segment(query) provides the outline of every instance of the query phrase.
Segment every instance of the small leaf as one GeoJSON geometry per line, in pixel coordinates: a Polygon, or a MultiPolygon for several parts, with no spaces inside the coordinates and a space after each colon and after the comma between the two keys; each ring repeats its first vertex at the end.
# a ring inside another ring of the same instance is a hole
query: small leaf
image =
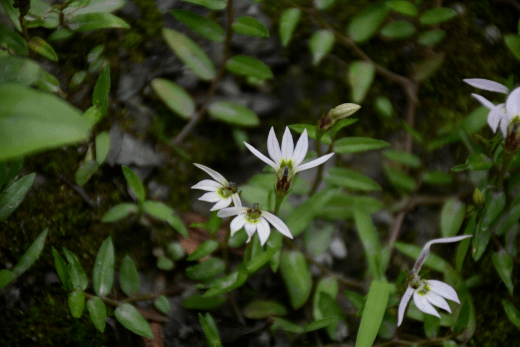
{"type": "Polygon", "coordinates": [[[352,100],[356,103],[360,103],[364,99],[369,88],[373,81],[375,74],[375,69],[373,64],[363,61],[355,61],[350,64],[347,76],[349,84],[352,89],[352,100]]]}
{"type": "Polygon", "coordinates": [[[424,25],[429,25],[438,24],[445,21],[449,20],[453,18],[457,15],[456,11],[452,9],[444,7],[438,7],[425,11],[420,17],[420,23],[424,25]]]}
{"type": "MultiPolygon", "coordinates": [[[[309,138],[316,139],[316,126],[307,124],[292,124],[294,125],[289,125],[289,128],[299,134],[302,134],[305,129],[307,130],[307,134],[309,138]]],[[[331,145],[331,138],[329,134],[325,132],[321,138],[321,143],[329,145],[330,143],[331,145]]]]}
{"type": "Polygon", "coordinates": [[[107,156],[110,149],[110,138],[108,132],[105,131],[98,134],[95,139],[96,155],[96,161],[101,165],[105,160],[107,156]]]}
{"type": "Polygon", "coordinates": [[[520,35],[518,34],[507,34],[503,36],[506,44],[509,49],[517,59],[518,60],[520,60],[520,35]]]}
{"type": "Polygon", "coordinates": [[[392,116],[393,111],[393,107],[392,103],[387,97],[383,96],[380,96],[376,98],[375,103],[375,107],[377,112],[382,116],[389,118],[392,116]]]}
{"type": "Polygon", "coordinates": [[[219,42],[223,42],[225,38],[225,32],[223,28],[218,24],[212,20],[194,13],[193,12],[180,9],[176,9],[169,12],[178,20],[186,24],[189,28],[193,30],[202,36],[212,41],[219,42]]]}
{"type": "Polygon", "coordinates": [[[412,74],[412,79],[417,82],[421,82],[427,79],[435,72],[441,67],[445,57],[445,53],[440,53],[431,56],[420,62],[416,65],[412,74]]]}
{"type": "Polygon", "coordinates": [[[434,45],[440,42],[444,39],[446,35],[446,31],[442,30],[430,30],[420,34],[417,40],[418,43],[424,46],[429,46],[434,45]]]}
{"type": "Polygon", "coordinates": [[[130,296],[137,293],[139,291],[140,283],[140,279],[135,264],[131,258],[127,255],[123,258],[119,272],[119,281],[121,289],[127,296],[130,296]]]}
{"type": "Polygon", "coordinates": [[[114,28],[129,29],[130,25],[120,18],[116,16],[109,13],[98,12],[96,13],[89,13],[77,14],[69,20],[68,25],[69,28],[75,31],[80,32],[96,30],[110,28],[114,28]]]}
{"type": "Polygon", "coordinates": [[[257,255],[253,255],[252,259],[248,262],[245,265],[246,270],[250,276],[259,270],[270,261],[274,254],[276,253],[277,249],[275,248],[269,248],[268,250],[257,255]]]}
{"type": "Polygon", "coordinates": [[[88,160],[84,162],[83,162],[78,169],[75,174],[75,181],[77,185],[82,186],[86,184],[86,183],[98,169],[100,165],[97,161],[93,160],[88,160]]]}
{"type": "Polygon", "coordinates": [[[217,241],[213,240],[208,240],[204,242],[198,247],[195,250],[192,254],[188,256],[187,260],[192,261],[197,260],[206,256],[212,253],[217,249],[219,245],[217,241]]]}
{"type": "Polygon", "coordinates": [[[273,301],[255,301],[250,303],[244,307],[243,312],[244,317],[251,319],[264,319],[273,316],[283,316],[287,314],[286,308],[281,304],[277,302],[273,301]]]}
{"type": "Polygon", "coordinates": [[[232,24],[233,31],[239,34],[254,36],[259,37],[269,37],[269,33],[266,27],[259,21],[255,18],[248,16],[243,16],[236,19],[232,24]]]}
{"type": "Polygon", "coordinates": [[[231,72],[247,76],[254,77],[261,79],[269,79],[273,77],[272,71],[269,66],[257,59],[250,56],[244,55],[234,55],[226,64],[226,68],[231,72]]]}
{"type": "Polygon", "coordinates": [[[502,212],[506,203],[506,197],[504,192],[494,192],[489,190],[486,195],[486,203],[483,210],[481,219],[474,236],[472,239],[473,243],[473,248],[472,252],[474,260],[478,260],[483,254],[488,244],[491,237],[491,225],[498,217],[502,212]]]}
{"type": "Polygon", "coordinates": [[[67,266],[65,262],[58,252],[53,246],[52,250],[56,271],[64,287],[67,291],[73,290],[71,280],[67,266]]]}
{"type": "Polygon", "coordinates": [[[248,108],[236,102],[230,101],[219,101],[211,104],[208,109],[208,112],[212,118],[234,125],[249,127],[256,126],[260,124],[260,120],[256,114],[248,108]]]}
{"type": "Polygon", "coordinates": [[[166,250],[167,255],[175,261],[179,261],[185,257],[185,252],[183,248],[179,242],[173,242],[169,243],[166,250]]]}
{"type": "Polygon", "coordinates": [[[35,36],[29,40],[27,44],[30,49],[39,54],[53,61],[58,61],[58,57],[52,46],[47,43],[46,41],[39,37],[35,36]]]}
{"type": "Polygon", "coordinates": [[[274,317],[276,318],[273,318],[273,323],[270,328],[272,332],[273,332],[279,329],[289,332],[297,334],[301,334],[304,332],[304,328],[298,325],[284,319],[278,317],[274,317]]]}
{"type": "Polygon", "coordinates": [[[520,329],[520,314],[519,312],[513,304],[508,301],[504,299],[503,298],[502,303],[505,311],[509,319],[516,327],[520,329]]]}
{"type": "Polygon", "coordinates": [[[226,293],[243,285],[247,279],[248,275],[246,271],[242,270],[237,270],[229,275],[215,280],[210,283],[210,289],[202,296],[205,298],[212,297],[226,293]]]}
{"type": "Polygon", "coordinates": [[[339,287],[337,279],[333,277],[327,277],[322,279],[317,283],[315,291],[313,298],[313,316],[315,320],[321,320],[324,316],[319,304],[320,300],[320,295],[324,293],[328,295],[334,299],[338,295],[339,287]]]}
{"type": "Polygon", "coordinates": [[[414,35],[415,31],[415,27],[407,21],[403,20],[397,20],[392,22],[391,22],[386,25],[382,28],[381,33],[384,36],[397,39],[406,38],[414,35]]]}
{"type": "Polygon", "coordinates": [[[370,287],[357,336],[356,341],[356,347],[371,347],[376,339],[387,306],[389,295],[389,286],[387,280],[373,280],[370,287]]]}
{"type": "Polygon", "coordinates": [[[381,247],[377,232],[369,213],[359,206],[355,206],[354,210],[354,214],[356,229],[363,245],[366,258],[368,262],[368,271],[374,279],[379,279],[381,275],[380,265],[378,259],[381,259],[381,247]]]}
{"type": "Polygon", "coordinates": [[[334,144],[334,152],[342,154],[363,152],[365,151],[374,150],[382,148],[389,146],[389,143],[381,140],[369,138],[355,137],[348,137],[337,140],[334,144]]]}
{"type": "Polygon", "coordinates": [[[86,305],[89,312],[90,318],[97,330],[103,333],[105,328],[106,322],[106,307],[103,301],[99,297],[95,296],[91,298],[93,299],[88,300],[86,305]]]}
{"type": "Polygon", "coordinates": [[[456,322],[453,328],[453,330],[455,334],[459,334],[463,332],[468,325],[469,320],[471,311],[469,302],[466,298],[462,303],[458,317],[456,322]]]}
{"type": "Polygon", "coordinates": [[[218,329],[211,315],[207,312],[205,317],[199,312],[198,316],[206,338],[209,347],[220,347],[222,346],[219,335],[218,329]]]}
{"type": "Polygon", "coordinates": [[[2,269],[1,271],[0,269],[0,289],[6,286],[17,277],[10,271],[6,269],[2,269]]]}
{"type": "Polygon", "coordinates": [[[18,33],[12,30],[6,25],[0,24],[0,45],[4,45],[15,53],[21,56],[28,56],[28,48],[27,43],[23,37],[18,33]]]}
{"type": "Polygon", "coordinates": [[[118,322],[122,324],[126,328],[138,335],[150,338],[154,338],[154,335],[148,323],[139,312],[135,307],[128,303],[124,303],[118,307],[114,312],[114,314],[118,322]]]}
{"type": "Polygon", "coordinates": [[[175,268],[175,264],[172,260],[165,256],[162,256],[157,259],[157,263],[156,264],[158,268],[164,271],[170,271],[174,269],[175,268]]]}
{"type": "Polygon", "coordinates": [[[280,19],[279,34],[281,42],[283,47],[287,47],[292,37],[297,24],[299,20],[301,15],[301,11],[297,8],[288,8],[282,12],[280,19]]]}
{"type": "Polygon", "coordinates": [[[9,186],[0,193],[0,222],[5,221],[18,207],[21,204],[32,185],[36,176],[36,173],[31,173],[31,174],[24,176],[9,186]]]}
{"type": "Polygon", "coordinates": [[[334,4],[335,2],[335,0],[314,0],[313,3],[314,3],[314,7],[320,10],[324,10],[328,8],[334,4]]]}
{"type": "Polygon", "coordinates": [[[403,151],[389,149],[383,152],[383,156],[390,160],[398,162],[413,168],[417,168],[421,166],[421,159],[417,156],[412,153],[410,153],[403,151]]]}
{"type": "Polygon", "coordinates": [[[130,189],[134,194],[139,202],[141,205],[144,201],[145,195],[145,190],[142,182],[136,174],[128,167],[123,165],[122,168],[123,173],[130,189]]]}
{"type": "Polygon", "coordinates": [[[115,265],[114,247],[112,241],[109,236],[102,244],[97,254],[93,270],[93,286],[95,293],[99,296],[105,296],[110,293],[113,284],[114,276],[114,263],[115,265]]]}
{"type": "Polygon", "coordinates": [[[171,309],[171,307],[170,303],[167,298],[163,295],[160,295],[154,302],[154,307],[159,311],[167,315],[171,309]]]}
{"type": "Polygon", "coordinates": [[[295,310],[303,306],[310,296],[312,287],[312,277],[307,263],[302,253],[298,251],[291,251],[289,252],[282,252],[280,267],[280,271],[281,275],[289,294],[291,305],[295,310]]]}
{"type": "Polygon", "coordinates": [[[440,222],[441,230],[442,237],[451,237],[456,235],[461,227],[464,220],[466,209],[465,204],[455,198],[451,198],[446,201],[442,209],[441,214],[440,222]]]}
{"type": "Polygon", "coordinates": [[[67,28],[58,28],[47,37],[48,42],[55,42],[64,41],[69,39],[74,35],[73,31],[67,28]]]}
{"type": "Polygon", "coordinates": [[[350,22],[347,29],[347,34],[356,42],[362,42],[371,38],[386,18],[390,8],[383,3],[378,3],[370,6],[357,14],[350,22]]]}
{"type": "Polygon", "coordinates": [[[139,209],[138,206],[132,203],[122,203],[113,207],[108,211],[107,211],[100,221],[105,222],[112,222],[117,221],[126,217],[132,213],[137,213],[139,209]]]}
{"type": "Polygon", "coordinates": [[[433,185],[447,185],[451,184],[453,180],[452,176],[448,173],[441,171],[425,171],[423,174],[422,179],[423,183],[433,185]]]}
{"type": "Polygon", "coordinates": [[[106,114],[108,106],[108,101],[111,83],[110,74],[110,68],[107,62],[103,67],[103,68],[99,77],[98,78],[93,91],[92,100],[93,104],[99,108],[101,113],[101,118],[106,114]]]}
{"type": "Polygon", "coordinates": [[[518,202],[514,202],[508,210],[502,214],[493,228],[496,235],[500,236],[508,233],[511,229],[520,219],[520,201],[518,202]]]}
{"type": "Polygon", "coordinates": [[[466,170],[470,170],[474,171],[481,170],[487,170],[493,167],[493,162],[490,158],[485,155],[481,153],[472,153],[468,158],[465,164],[460,164],[450,169],[455,172],[458,172],[466,170]]]}
{"type": "Polygon", "coordinates": [[[333,167],[328,170],[324,180],[329,184],[343,187],[354,190],[369,191],[378,191],[382,188],[374,181],[370,178],[356,171],[344,168],[333,167]]]}
{"type": "Polygon", "coordinates": [[[186,274],[190,279],[200,281],[207,281],[213,278],[218,275],[222,274],[225,270],[225,263],[221,260],[217,258],[211,258],[196,265],[190,266],[186,268],[186,274]]]}
{"type": "Polygon", "coordinates": [[[84,309],[85,301],[85,294],[81,291],[77,290],[79,291],[74,291],[68,294],[68,303],[71,314],[74,318],[80,318],[82,315],[84,309]]]}
{"type": "Polygon", "coordinates": [[[498,252],[493,253],[492,258],[493,263],[497,271],[504,283],[508,289],[510,294],[513,296],[514,284],[511,277],[513,268],[513,260],[509,254],[503,249],[498,252]]]}
{"type": "Polygon", "coordinates": [[[208,8],[212,10],[221,10],[225,8],[226,8],[227,4],[226,0],[183,0],[183,1],[203,6],[208,8]]]}
{"type": "Polygon", "coordinates": [[[194,295],[188,298],[183,301],[183,307],[188,309],[207,310],[215,308],[223,305],[227,300],[223,297],[209,297],[207,298],[199,294],[194,295]]]}
{"type": "Polygon", "coordinates": [[[88,285],[88,279],[75,254],[70,251],[64,247],[63,252],[69,263],[68,267],[68,271],[70,276],[73,289],[81,291],[86,289],[88,285]]]}
{"type": "MultiPolygon", "coordinates": [[[[457,251],[456,260],[456,266],[457,272],[461,273],[465,257],[471,241],[469,238],[461,241],[457,251]]],[[[476,220],[477,214],[473,213],[467,223],[464,231],[464,235],[469,235],[474,233],[476,220]]]]}
{"type": "Polygon", "coordinates": [[[402,14],[409,16],[416,16],[418,13],[417,7],[412,3],[408,1],[404,0],[393,0],[385,2],[385,5],[389,7],[393,10],[402,14]]]}
{"type": "Polygon", "coordinates": [[[188,238],[188,232],[184,224],[180,218],[176,215],[173,209],[163,203],[154,201],[148,201],[143,202],[142,207],[143,211],[152,216],[156,218],[164,221],[168,223],[173,228],[182,235],[186,238],[188,238]]]}
{"type": "Polygon", "coordinates": [[[19,276],[30,268],[32,265],[38,258],[40,254],[44,247],[47,234],[48,234],[48,229],[45,229],[33,242],[27,251],[22,255],[17,264],[13,267],[12,271],[15,276],[19,276]]]}
{"type": "Polygon", "coordinates": [[[333,47],[335,41],[335,37],[333,32],[329,30],[323,29],[314,32],[309,41],[309,47],[312,54],[313,65],[317,66],[324,57],[329,54],[333,47]]]}
{"type": "Polygon", "coordinates": [[[159,97],[168,107],[171,110],[178,115],[185,119],[189,119],[195,112],[195,105],[190,95],[180,86],[168,80],[160,78],[155,78],[150,84],[159,97]]]}
{"type": "Polygon", "coordinates": [[[416,183],[413,177],[407,174],[402,170],[396,167],[393,167],[389,165],[384,165],[384,169],[385,173],[389,180],[396,189],[400,190],[413,191],[416,187],[416,183]]]}

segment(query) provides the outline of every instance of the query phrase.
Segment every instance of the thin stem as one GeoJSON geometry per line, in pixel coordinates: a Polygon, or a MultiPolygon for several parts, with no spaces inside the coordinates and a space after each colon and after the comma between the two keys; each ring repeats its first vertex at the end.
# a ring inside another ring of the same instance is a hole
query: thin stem
{"type": "Polygon", "coordinates": [[[500,191],[503,187],[503,183],[505,176],[506,175],[508,166],[513,157],[513,154],[511,154],[506,151],[505,151],[502,163],[502,166],[499,171],[498,174],[496,186],[496,189],[500,191]]]}
{"type": "Polygon", "coordinates": [[[221,246],[223,255],[223,260],[225,264],[225,270],[226,274],[230,274],[230,273],[229,252],[228,247],[230,236],[230,227],[226,228],[226,233],[223,245],[221,242],[221,246]]]}

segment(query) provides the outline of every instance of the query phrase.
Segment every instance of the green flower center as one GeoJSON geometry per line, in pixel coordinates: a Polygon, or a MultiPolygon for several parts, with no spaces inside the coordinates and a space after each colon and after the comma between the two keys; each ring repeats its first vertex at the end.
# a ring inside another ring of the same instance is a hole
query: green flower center
{"type": "Polygon", "coordinates": [[[237,187],[235,183],[233,182],[229,182],[227,187],[224,187],[218,190],[217,192],[222,198],[226,199],[237,192],[237,187]]]}
{"type": "Polygon", "coordinates": [[[431,290],[426,281],[427,280],[420,280],[420,276],[415,275],[413,281],[409,282],[409,286],[415,290],[419,295],[424,296],[429,292],[431,291],[431,290]]]}
{"type": "Polygon", "coordinates": [[[262,214],[262,211],[259,210],[258,203],[254,203],[251,208],[249,208],[246,212],[246,221],[250,223],[258,223],[262,214]]]}
{"type": "Polygon", "coordinates": [[[276,172],[278,178],[280,179],[283,177],[284,171],[286,167],[289,169],[288,176],[288,180],[290,180],[294,175],[293,171],[294,165],[292,160],[288,160],[282,159],[280,162],[280,168],[277,173],[276,172]]]}

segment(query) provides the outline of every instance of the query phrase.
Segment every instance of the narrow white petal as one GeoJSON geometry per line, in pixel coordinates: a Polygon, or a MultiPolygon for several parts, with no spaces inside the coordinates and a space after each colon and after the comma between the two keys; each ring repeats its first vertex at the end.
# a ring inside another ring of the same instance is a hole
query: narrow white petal
{"type": "Polygon", "coordinates": [[[240,214],[232,220],[230,224],[231,236],[236,232],[242,228],[246,222],[246,220],[245,215],[241,214],[240,214]]]}
{"type": "Polygon", "coordinates": [[[456,242],[473,236],[471,235],[464,235],[460,236],[450,237],[445,238],[441,238],[432,240],[426,243],[418,257],[415,264],[413,268],[413,272],[416,274],[418,273],[424,262],[430,253],[430,247],[432,244],[439,243],[447,243],[456,242]]]}
{"type": "Polygon", "coordinates": [[[505,117],[501,119],[500,124],[500,129],[503,136],[505,138],[507,137],[508,129],[511,118],[507,115],[505,117]]]}
{"type": "Polygon", "coordinates": [[[506,100],[506,109],[508,114],[512,117],[520,116],[520,87],[519,87],[515,89],[509,94],[509,95],[506,100]]]}
{"type": "Polygon", "coordinates": [[[293,170],[296,172],[298,172],[309,169],[316,166],[320,165],[325,162],[331,157],[335,154],[334,153],[330,153],[330,154],[325,155],[302,165],[298,166],[293,170]]]}
{"type": "Polygon", "coordinates": [[[403,320],[407,305],[414,291],[411,287],[407,287],[407,288],[401,299],[398,310],[398,321],[397,326],[399,327],[401,324],[403,320]]]}
{"type": "Polygon", "coordinates": [[[418,294],[417,291],[414,291],[413,296],[415,305],[416,305],[418,309],[425,313],[433,315],[440,318],[440,315],[436,310],[425,297],[418,294]]]}
{"type": "Polygon", "coordinates": [[[222,184],[212,180],[207,179],[199,182],[195,185],[190,188],[193,189],[197,189],[209,191],[216,191],[222,188],[222,184]]]}
{"type": "Polygon", "coordinates": [[[229,217],[231,216],[240,214],[245,213],[245,210],[247,210],[243,207],[229,207],[219,211],[217,214],[218,217],[223,218],[229,217]]]}
{"type": "Polygon", "coordinates": [[[230,197],[225,198],[227,199],[223,199],[216,203],[216,204],[209,210],[212,211],[220,210],[227,207],[231,204],[232,200],[232,198],[230,197]]]}
{"type": "Polygon", "coordinates": [[[290,231],[286,224],[278,217],[273,214],[266,211],[262,211],[262,217],[260,218],[265,218],[272,225],[281,233],[285,236],[291,239],[293,238],[293,236],[290,231]]]}
{"type": "Polygon", "coordinates": [[[249,150],[256,156],[261,160],[264,161],[264,162],[277,170],[277,165],[270,159],[265,156],[260,152],[252,146],[245,142],[244,143],[249,150]]]}
{"type": "Polygon", "coordinates": [[[307,153],[308,147],[308,136],[307,131],[305,128],[304,130],[298,141],[292,157],[293,161],[294,167],[296,167],[304,160],[307,153]]]}
{"type": "Polygon", "coordinates": [[[476,88],[501,93],[506,94],[510,91],[509,90],[506,86],[494,81],[489,80],[485,79],[476,78],[472,78],[470,79],[464,79],[463,81],[468,84],[476,88]]]}
{"type": "Polygon", "coordinates": [[[474,93],[471,94],[471,95],[484,106],[488,108],[488,109],[492,109],[495,105],[490,101],[488,100],[484,97],[478,94],[474,93]]]}
{"type": "Polygon", "coordinates": [[[241,199],[240,198],[238,194],[239,193],[235,193],[231,195],[233,202],[235,207],[242,207],[241,199]]]}
{"type": "Polygon", "coordinates": [[[270,132],[268,138],[268,151],[270,156],[274,161],[278,165],[282,156],[279,143],[276,137],[273,126],[272,128],[271,126],[270,132]]]}
{"type": "Polygon", "coordinates": [[[245,230],[248,235],[248,239],[247,239],[246,243],[250,242],[251,239],[257,229],[257,224],[250,223],[246,221],[244,227],[245,230]]]}
{"type": "Polygon", "coordinates": [[[200,164],[195,163],[193,164],[207,173],[218,182],[222,184],[220,185],[227,186],[229,182],[220,174],[217,172],[211,169],[210,168],[200,164]]]}
{"type": "Polygon", "coordinates": [[[443,282],[436,280],[428,280],[426,281],[432,292],[433,292],[445,298],[455,302],[460,303],[458,296],[455,290],[449,285],[443,282]]]}
{"type": "Polygon", "coordinates": [[[441,308],[451,313],[451,310],[446,300],[441,296],[432,291],[429,291],[425,296],[428,301],[433,305],[441,308]]]}
{"type": "Polygon", "coordinates": [[[492,108],[488,115],[487,120],[488,124],[493,131],[496,132],[499,125],[501,125],[501,130],[504,128],[505,131],[502,131],[504,138],[507,136],[507,125],[508,127],[510,117],[506,113],[505,108],[505,104],[499,104],[492,108]]]}
{"type": "Polygon", "coordinates": [[[264,218],[260,218],[260,222],[257,225],[257,232],[261,243],[262,247],[268,239],[270,234],[270,228],[269,224],[264,218]]]}
{"type": "Polygon", "coordinates": [[[292,136],[288,127],[287,126],[283,136],[282,143],[281,151],[282,155],[283,158],[288,159],[292,158],[293,155],[294,145],[292,136]]]}
{"type": "Polygon", "coordinates": [[[222,200],[222,197],[216,192],[208,192],[201,196],[198,200],[209,202],[213,202],[212,203],[222,200]]]}

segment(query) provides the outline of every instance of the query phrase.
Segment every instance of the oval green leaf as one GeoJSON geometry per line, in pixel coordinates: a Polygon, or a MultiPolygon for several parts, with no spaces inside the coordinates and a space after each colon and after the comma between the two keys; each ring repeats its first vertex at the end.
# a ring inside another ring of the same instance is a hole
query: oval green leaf
{"type": "Polygon", "coordinates": [[[126,328],[138,335],[150,338],[155,338],[149,324],[136,308],[130,304],[124,303],[115,310],[114,314],[119,323],[120,323],[126,328]]]}
{"type": "Polygon", "coordinates": [[[107,156],[110,149],[110,138],[108,132],[105,131],[98,134],[95,139],[96,155],[96,160],[98,164],[102,164],[105,160],[107,156]]]}
{"type": "Polygon", "coordinates": [[[93,286],[95,293],[99,296],[105,296],[110,293],[113,284],[114,276],[114,266],[115,262],[114,251],[114,247],[112,241],[109,236],[102,244],[98,251],[93,270],[93,286]]]}
{"type": "Polygon", "coordinates": [[[237,55],[230,58],[226,64],[226,68],[231,72],[251,77],[255,77],[261,79],[269,79],[273,77],[273,74],[269,66],[257,59],[250,56],[244,55],[237,55]]]}
{"type": "Polygon", "coordinates": [[[114,15],[107,13],[100,12],[98,13],[88,13],[78,14],[71,18],[69,22],[69,28],[73,30],[78,32],[82,32],[102,29],[113,28],[129,29],[130,25],[120,18],[114,15]]]}
{"type": "Polygon", "coordinates": [[[210,105],[208,111],[212,118],[234,125],[249,127],[256,126],[260,124],[260,120],[256,114],[248,108],[236,102],[230,101],[218,101],[220,102],[215,102],[210,105]]]}
{"type": "Polygon", "coordinates": [[[168,107],[171,110],[178,115],[185,119],[189,119],[195,112],[195,105],[190,95],[180,86],[168,80],[160,78],[156,78],[151,82],[151,86],[160,98],[168,107]]]}
{"type": "Polygon", "coordinates": [[[10,271],[6,269],[2,269],[1,271],[0,269],[0,289],[6,286],[17,277],[10,271]]]}
{"type": "Polygon", "coordinates": [[[318,65],[321,60],[332,50],[335,40],[334,34],[331,30],[322,29],[314,32],[309,41],[309,47],[312,54],[312,62],[314,66],[318,65]]]}
{"type": "Polygon", "coordinates": [[[248,275],[246,271],[242,270],[237,270],[229,275],[215,280],[210,283],[210,288],[207,292],[202,295],[206,298],[220,295],[226,293],[243,285],[247,279],[248,275]]]}
{"type": "Polygon", "coordinates": [[[387,280],[376,280],[371,283],[361,321],[356,340],[356,347],[371,347],[375,340],[379,331],[387,305],[389,296],[389,286],[387,280]]]}
{"type": "Polygon", "coordinates": [[[395,11],[408,16],[416,16],[418,13],[417,7],[412,3],[408,1],[404,0],[391,0],[384,3],[388,6],[388,7],[395,11]]]}
{"type": "Polygon", "coordinates": [[[83,312],[85,303],[85,294],[81,291],[74,291],[68,294],[68,303],[71,314],[74,318],[80,318],[83,312]]]}
{"type": "Polygon", "coordinates": [[[492,260],[496,270],[500,276],[502,280],[506,286],[510,294],[513,296],[514,284],[512,280],[512,276],[513,266],[514,266],[512,257],[503,249],[497,252],[492,255],[492,260]]]}
{"type": "Polygon", "coordinates": [[[508,35],[504,35],[504,39],[507,46],[516,58],[518,60],[520,60],[520,35],[518,34],[506,34],[508,35]]]}
{"type": "Polygon", "coordinates": [[[220,340],[218,329],[215,322],[210,314],[207,312],[205,317],[199,312],[198,316],[206,338],[209,347],[222,347],[220,340]]]}
{"type": "Polygon", "coordinates": [[[30,188],[32,187],[34,180],[36,176],[36,173],[31,173],[31,174],[24,176],[12,184],[7,187],[0,195],[0,222],[5,221],[18,207],[21,204],[30,188]]]}
{"type": "Polygon", "coordinates": [[[140,279],[135,264],[131,258],[127,254],[123,259],[120,267],[119,274],[119,281],[121,289],[124,293],[128,296],[135,294],[139,291],[140,283],[140,279]]]}
{"type": "Polygon", "coordinates": [[[65,262],[57,250],[53,247],[52,248],[52,252],[54,260],[56,271],[64,287],[67,291],[73,290],[71,280],[67,266],[65,262]]]}
{"type": "Polygon", "coordinates": [[[287,314],[286,308],[281,304],[277,302],[273,301],[255,301],[250,303],[244,307],[243,312],[244,317],[251,319],[264,319],[273,316],[283,316],[287,314]]]}
{"type": "Polygon", "coordinates": [[[370,178],[356,171],[344,168],[333,167],[328,170],[324,180],[329,184],[343,187],[354,190],[369,191],[378,191],[382,188],[374,181],[370,178]]]}
{"type": "Polygon", "coordinates": [[[368,270],[373,278],[379,279],[381,275],[380,267],[379,265],[381,261],[381,247],[378,234],[369,212],[359,206],[355,206],[354,211],[354,216],[356,229],[363,245],[363,246],[368,264],[368,270]]]}
{"type": "Polygon", "coordinates": [[[505,311],[509,319],[516,327],[520,329],[520,314],[519,312],[513,304],[503,299],[502,302],[505,311]]]}
{"type": "Polygon", "coordinates": [[[64,247],[63,252],[69,263],[68,270],[70,276],[73,289],[77,290],[81,290],[81,291],[86,289],[88,285],[88,279],[75,254],[70,251],[64,247]]]}
{"type": "Polygon", "coordinates": [[[406,38],[412,36],[415,32],[415,28],[412,24],[407,21],[403,20],[398,20],[391,22],[384,26],[381,31],[381,35],[391,38],[399,39],[406,38]]]}
{"type": "Polygon", "coordinates": [[[301,15],[301,11],[297,8],[290,8],[283,11],[280,18],[279,30],[279,34],[281,42],[283,47],[287,47],[292,37],[297,24],[299,20],[301,15]]]}
{"type": "Polygon", "coordinates": [[[194,252],[188,256],[187,260],[192,261],[197,260],[206,256],[212,253],[217,249],[219,245],[217,241],[213,240],[208,240],[204,242],[200,245],[200,246],[196,248],[194,252]]]}
{"type": "Polygon", "coordinates": [[[355,103],[360,103],[364,99],[369,88],[373,81],[375,74],[375,69],[373,64],[363,61],[355,61],[350,64],[347,75],[348,82],[352,89],[352,98],[355,103]]]}
{"type": "Polygon", "coordinates": [[[110,86],[110,68],[108,63],[104,64],[104,65],[100,75],[98,78],[93,91],[92,100],[93,104],[99,108],[101,112],[100,118],[106,114],[108,106],[108,101],[111,84],[110,86]]]}
{"type": "Polygon", "coordinates": [[[420,23],[424,25],[431,25],[438,24],[445,21],[449,20],[453,18],[457,15],[456,11],[450,8],[443,7],[434,8],[426,11],[420,16],[420,23]]]}
{"type": "Polygon", "coordinates": [[[303,306],[310,296],[312,287],[312,277],[307,263],[303,254],[298,251],[291,251],[289,252],[282,252],[280,264],[280,271],[281,275],[289,294],[291,305],[295,310],[303,306]]]}
{"type": "Polygon", "coordinates": [[[82,186],[86,183],[97,170],[99,168],[99,164],[97,161],[93,160],[86,160],[88,161],[82,163],[78,169],[75,174],[75,181],[77,185],[82,186]]]}
{"type": "Polygon", "coordinates": [[[32,265],[38,258],[40,254],[44,247],[47,234],[48,234],[48,228],[39,235],[29,248],[22,256],[19,260],[17,264],[13,267],[12,271],[15,276],[19,276],[32,266],[32,265]]]}
{"type": "Polygon", "coordinates": [[[154,302],[154,307],[159,311],[167,315],[169,312],[171,308],[170,302],[168,300],[164,295],[160,295],[154,302]]]}
{"type": "Polygon", "coordinates": [[[238,18],[232,23],[232,27],[233,31],[239,34],[260,37],[269,37],[269,33],[266,27],[259,21],[255,18],[250,16],[243,16],[238,18]]]}
{"type": "Polygon", "coordinates": [[[103,333],[105,328],[106,322],[106,307],[102,300],[99,297],[95,296],[92,299],[88,300],[86,305],[89,313],[90,318],[97,330],[103,333]]]}
{"type": "Polygon", "coordinates": [[[441,233],[443,237],[451,237],[456,235],[461,227],[465,217],[466,209],[465,204],[457,199],[451,198],[446,201],[442,209],[440,221],[441,233]]]}
{"type": "Polygon", "coordinates": [[[206,281],[211,279],[218,275],[222,274],[225,270],[225,263],[221,259],[215,258],[211,258],[196,265],[190,266],[186,268],[186,275],[191,279],[201,281],[206,281]]]}
{"type": "Polygon", "coordinates": [[[225,32],[223,28],[218,24],[212,20],[194,13],[190,11],[180,9],[176,9],[169,12],[178,20],[182,22],[188,26],[188,27],[202,36],[212,41],[219,42],[223,42],[225,38],[225,32]]]}
{"type": "Polygon", "coordinates": [[[417,156],[412,153],[408,153],[404,151],[403,151],[388,149],[383,152],[384,157],[393,161],[401,163],[413,168],[417,168],[420,167],[421,163],[421,159],[417,156]]]}
{"type": "Polygon", "coordinates": [[[371,38],[385,19],[389,11],[389,7],[382,3],[378,3],[370,6],[356,15],[349,24],[347,29],[347,33],[355,42],[362,42],[371,38]]]}
{"type": "Polygon", "coordinates": [[[31,38],[27,44],[30,49],[46,58],[47,58],[53,61],[58,61],[58,57],[51,45],[41,38],[36,36],[35,36],[31,38]]]}
{"type": "Polygon", "coordinates": [[[122,203],[113,207],[108,211],[107,211],[100,221],[105,222],[114,222],[122,219],[126,217],[132,213],[137,213],[139,209],[138,206],[132,203],[122,203]]]}
{"type": "Polygon", "coordinates": [[[225,9],[227,5],[226,0],[183,0],[183,1],[203,6],[212,10],[220,10],[225,9]]]}
{"type": "Polygon", "coordinates": [[[372,150],[383,148],[390,145],[386,142],[381,140],[369,138],[355,137],[350,137],[337,140],[334,145],[334,152],[342,154],[355,153],[372,150]]]}
{"type": "Polygon", "coordinates": [[[137,199],[141,205],[144,201],[145,195],[145,190],[142,182],[138,176],[128,167],[126,166],[122,166],[122,170],[125,178],[131,191],[133,192],[137,199]]]}
{"type": "Polygon", "coordinates": [[[440,42],[444,39],[446,35],[446,31],[442,30],[430,30],[420,34],[417,40],[418,43],[422,45],[427,46],[434,45],[440,42]]]}

